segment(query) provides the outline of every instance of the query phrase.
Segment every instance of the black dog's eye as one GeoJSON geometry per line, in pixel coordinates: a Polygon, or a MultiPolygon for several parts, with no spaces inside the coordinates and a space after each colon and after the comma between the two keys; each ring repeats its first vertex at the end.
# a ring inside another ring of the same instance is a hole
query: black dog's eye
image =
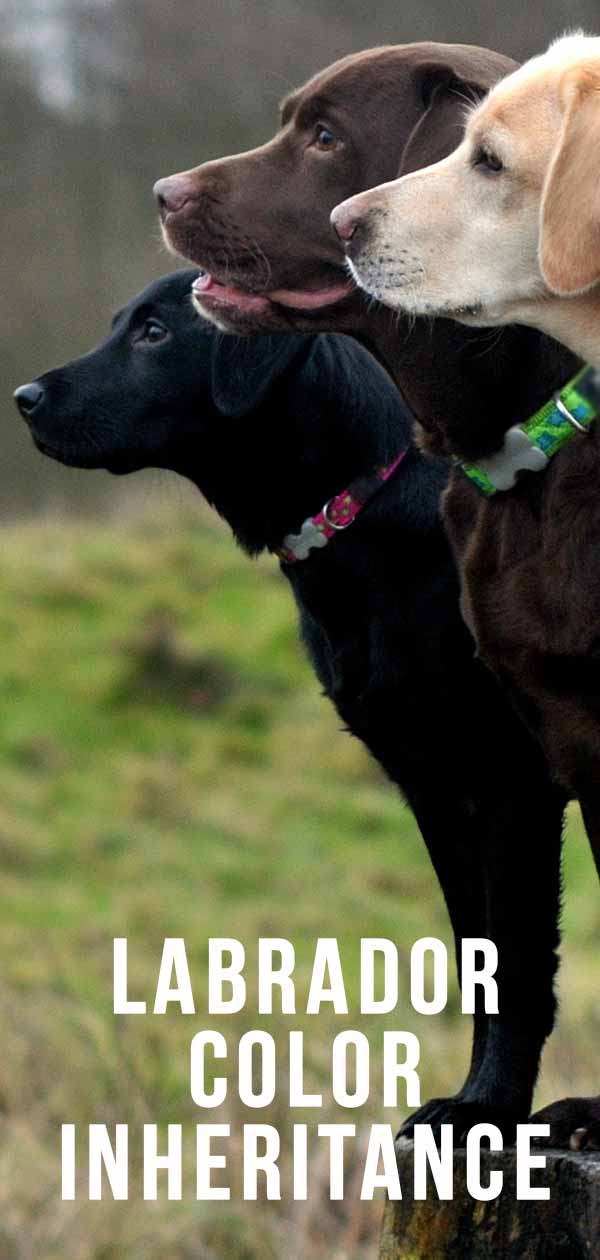
{"type": "Polygon", "coordinates": [[[472,166],[489,174],[498,174],[504,170],[503,164],[500,158],[492,151],[481,145],[472,156],[472,166]]]}
{"type": "Polygon", "coordinates": [[[165,340],[169,335],[169,330],[157,320],[151,319],[144,324],[139,340],[144,343],[155,344],[165,340]]]}
{"type": "Polygon", "coordinates": [[[315,143],[318,148],[327,151],[334,149],[337,145],[337,140],[333,133],[325,126],[321,124],[317,124],[315,131],[315,143]]]}

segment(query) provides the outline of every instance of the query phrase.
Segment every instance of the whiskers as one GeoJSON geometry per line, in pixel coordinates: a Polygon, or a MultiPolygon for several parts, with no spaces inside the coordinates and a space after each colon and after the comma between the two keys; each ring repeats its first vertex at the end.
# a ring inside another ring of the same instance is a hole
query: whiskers
{"type": "MultiPolygon", "coordinates": [[[[235,287],[242,287],[254,293],[268,290],[271,280],[272,272],[271,263],[256,239],[237,236],[229,241],[226,237],[216,245],[208,245],[202,251],[202,266],[223,284],[235,287]]],[[[190,257],[194,256],[192,251],[199,252],[193,233],[187,235],[187,247],[190,257]]]]}
{"type": "Polygon", "coordinates": [[[268,289],[270,285],[272,274],[272,269],[270,261],[257,241],[253,238],[249,238],[246,245],[247,250],[257,268],[257,277],[260,282],[259,288],[268,289]]]}
{"type": "Polygon", "coordinates": [[[180,251],[175,248],[170,242],[165,229],[160,222],[151,232],[151,237],[157,248],[161,254],[166,254],[170,256],[181,257],[180,251]]]}
{"type": "Polygon", "coordinates": [[[363,277],[350,259],[346,259],[346,269],[353,282],[358,286],[368,314],[385,311],[389,317],[390,327],[393,331],[405,333],[405,339],[409,338],[415,327],[418,316],[416,309],[417,303],[415,286],[408,281],[403,283],[401,288],[402,302],[398,303],[396,290],[385,282],[379,283],[380,276],[371,276],[363,277]]]}
{"type": "Polygon", "coordinates": [[[480,358],[494,351],[497,347],[502,337],[506,330],[506,326],[503,325],[496,328],[482,329],[481,336],[476,339],[477,341],[486,342],[482,349],[473,354],[472,358],[480,358]]]}

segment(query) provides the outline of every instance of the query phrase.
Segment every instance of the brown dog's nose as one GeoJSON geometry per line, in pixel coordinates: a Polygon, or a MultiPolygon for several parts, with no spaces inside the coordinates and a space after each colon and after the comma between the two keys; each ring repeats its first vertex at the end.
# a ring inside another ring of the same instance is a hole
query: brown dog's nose
{"type": "Polygon", "coordinates": [[[153,190],[161,215],[180,211],[187,202],[193,198],[195,190],[193,182],[187,174],[172,176],[158,180],[155,184],[153,190]]]}
{"type": "Polygon", "coordinates": [[[352,207],[351,203],[345,202],[333,209],[331,216],[331,223],[342,244],[345,244],[353,238],[361,221],[361,211],[352,207]]]}

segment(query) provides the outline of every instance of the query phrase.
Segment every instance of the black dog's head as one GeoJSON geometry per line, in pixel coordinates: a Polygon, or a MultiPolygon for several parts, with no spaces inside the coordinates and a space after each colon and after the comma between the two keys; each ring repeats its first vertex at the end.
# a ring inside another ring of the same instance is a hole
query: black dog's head
{"type": "Polygon", "coordinates": [[[66,464],[82,468],[105,468],[114,473],[127,473],[146,466],[170,467],[188,473],[190,437],[198,438],[225,417],[233,418],[256,408],[288,364],[311,345],[312,338],[276,336],[259,339],[254,352],[237,338],[226,338],[193,310],[190,287],[198,272],[183,270],[150,284],[115,315],[109,337],[87,355],[49,372],[15,390],[15,400],[40,451],[66,464]]]}
{"type": "Polygon", "coordinates": [[[204,321],[194,319],[189,294],[195,272],[182,271],[150,285],[114,316],[110,335],[90,353],[45,374],[15,391],[15,400],[40,451],[68,465],[84,468],[106,468],[115,472],[128,472],[152,462],[165,445],[168,427],[178,410],[184,416],[197,399],[203,368],[206,374],[206,392],[209,396],[209,364],[198,335],[204,321]]]}
{"type": "Polygon", "coordinates": [[[280,545],[283,534],[377,461],[385,463],[408,438],[409,419],[391,379],[364,348],[349,337],[276,333],[247,339],[224,334],[194,311],[189,290],[196,271],[179,271],[148,286],[115,316],[111,335],[93,351],[18,388],[14,397],[40,451],[68,465],[124,473],[151,466],[173,469],[191,479],[229,522],[242,545],[252,551],[280,545]]]}

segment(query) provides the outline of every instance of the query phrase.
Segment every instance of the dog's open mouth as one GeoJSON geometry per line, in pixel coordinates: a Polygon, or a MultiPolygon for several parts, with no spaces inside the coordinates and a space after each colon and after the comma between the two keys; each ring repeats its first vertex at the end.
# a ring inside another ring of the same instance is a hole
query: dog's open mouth
{"type": "Polygon", "coordinates": [[[232,307],[244,312],[260,314],[265,312],[273,304],[299,311],[319,310],[343,300],[352,292],[354,285],[348,280],[317,289],[291,289],[281,288],[262,293],[258,293],[218,281],[213,274],[203,270],[193,283],[192,290],[194,298],[202,308],[210,305],[232,307]]]}

